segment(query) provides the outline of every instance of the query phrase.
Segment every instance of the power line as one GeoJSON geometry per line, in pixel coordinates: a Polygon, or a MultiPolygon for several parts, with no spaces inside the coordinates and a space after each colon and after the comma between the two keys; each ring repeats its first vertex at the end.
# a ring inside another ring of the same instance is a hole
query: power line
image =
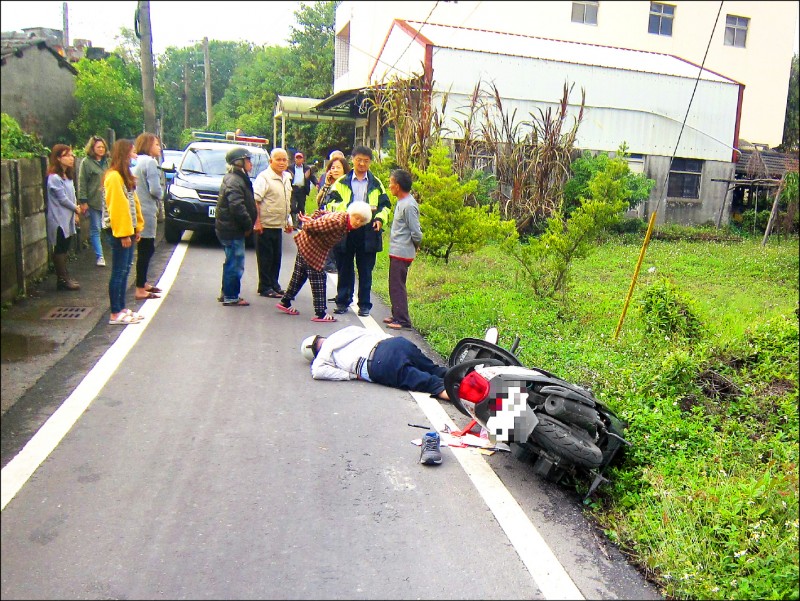
{"type": "Polygon", "coordinates": [[[657,212],[662,202],[666,197],[669,176],[686,123],[700,79],[702,75],[714,33],[716,29],[724,2],[720,1],[718,12],[710,35],[705,53],[694,86],[693,90],[681,127],[670,161],[670,168],[666,171],[663,187],[663,192],[656,207],[655,212],[657,212]]]}
{"type": "Polygon", "coordinates": [[[391,71],[409,49],[420,33],[422,29],[428,22],[432,14],[437,7],[440,0],[437,0],[431,10],[428,14],[421,26],[417,29],[413,37],[406,48],[396,60],[394,64],[389,70],[391,71]]]}

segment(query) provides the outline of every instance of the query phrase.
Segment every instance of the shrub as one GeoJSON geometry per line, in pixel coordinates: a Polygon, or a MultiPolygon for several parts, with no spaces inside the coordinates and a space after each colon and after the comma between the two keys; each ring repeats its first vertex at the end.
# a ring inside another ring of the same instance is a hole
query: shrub
{"type": "Polygon", "coordinates": [[[653,334],[659,334],[670,338],[675,337],[688,341],[694,341],[700,339],[703,333],[703,327],[693,307],[693,302],[680,292],[672,282],[665,278],[659,278],[645,289],[640,308],[640,312],[644,321],[646,332],[653,334]]]}
{"type": "Polygon", "coordinates": [[[4,112],[0,117],[1,123],[0,156],[4,159],[30,158],[49,155],[50,149],[43,145],[37,134],[29,134],[23,131],[17,121],[12,117],[4,112]]]}

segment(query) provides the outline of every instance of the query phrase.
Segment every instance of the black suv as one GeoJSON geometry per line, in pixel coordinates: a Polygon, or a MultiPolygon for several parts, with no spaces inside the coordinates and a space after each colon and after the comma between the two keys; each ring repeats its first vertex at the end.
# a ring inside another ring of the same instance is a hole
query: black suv
{"type": "MultiPolygon", "coordinates": [[[[269,166],[269,153],[264,147],[233,142],[196,141],[190,143],[184,151],[178,163],[174,165],[174,176],[168,188],[165,205],[165,239],[171,243],[179,242],[185,230],[200,231],[213,231],[215,223],[215,212],[221,181],[227,170],[225,159],[226,153],[233,148],[244,146],[252,153],[253,168],[250,174],[251,180],[255,180],[256,175],[269,166]]],[[[163,166],[164,171],[172,172],[168,165],[163,166]]]]}

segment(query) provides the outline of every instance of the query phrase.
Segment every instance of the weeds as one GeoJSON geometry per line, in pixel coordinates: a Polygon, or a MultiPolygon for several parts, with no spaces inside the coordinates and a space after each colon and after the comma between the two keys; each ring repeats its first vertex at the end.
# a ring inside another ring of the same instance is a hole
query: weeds
{"type": "MultiPolygon", "coordinates": [[[[652,241],[632,301],[639,304],[650,287],[662,278],[680,284],[680,294],[691,300],[693,313],[709,334],[691,343],[648,333],[643,315],[631,311],[617,342],[611,341],[640,247],[610,236],[599,251],[573,261],[569,302],[535,298],[516,264],[508,262],[499,246],[490,245],[469,256],[452,256],[449,265],[420,256],[409,271],[408,288],[412,322],[445,359],[459,338],[479,336],[487,326],[498,325],[501,344],[508,347],[516,334],[522,338],[518,354],[524,364],[543,368],[590,389],[630,425],[625,435],[633,445],[585,510],[669,598],[708,599],[798,599],[798,284],[798,238],[779,240],[762,249],[755,238],[736,242],[652,241]]],[[[380,253],[373,290],[386,297],[387,258],[380,253]]]]}

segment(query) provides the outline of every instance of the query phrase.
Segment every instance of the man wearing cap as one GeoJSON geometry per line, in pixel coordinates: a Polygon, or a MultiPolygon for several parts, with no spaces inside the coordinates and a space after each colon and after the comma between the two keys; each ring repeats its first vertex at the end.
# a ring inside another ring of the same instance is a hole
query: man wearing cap
{"type": "Polygon", "coordinates": [[[223,265],[222,284],[222,293],[218,300],[222,301],[224,306],[249,306],[248,302],[239,296],[245,261],[245,238],[249,236],[253,230],[260,231],[261,227],[257,220],[257,212],[253,188],[249,175],[252,168],[252,159],[249,149],[238,147],[231,150],[226,154],[227,170],[220,187],[215,218],[215,228],[216,234],[225,252],[225,261],[223,265]]]}
{"type": "Polygon", "coordinates": [[[311,362],[311,377],[320,380],[363,380],[405,390],[426,392],[439,399],[449,400],[443,381],[447,368],[435,364],[411,341],[403,337],[393,337],[388,334],[358,326],[349,326],[335,332],[327,337],[317,335],[305,338],[301,344],[301,354],[311,362]]]}
{"type": "Polygon", "coordinates": [[[313,176],[308,167],[304,166],[304,155],[300,152],[296,152],[294,156],[294,160],[289,166],[288,171],[292,178],[291,213],[293,225],[298,228],[302,228],[302,224],[298,219],[298,213],[305,213],[305,205],[306,199],[310,191],[312,183],[313,176]]]}

